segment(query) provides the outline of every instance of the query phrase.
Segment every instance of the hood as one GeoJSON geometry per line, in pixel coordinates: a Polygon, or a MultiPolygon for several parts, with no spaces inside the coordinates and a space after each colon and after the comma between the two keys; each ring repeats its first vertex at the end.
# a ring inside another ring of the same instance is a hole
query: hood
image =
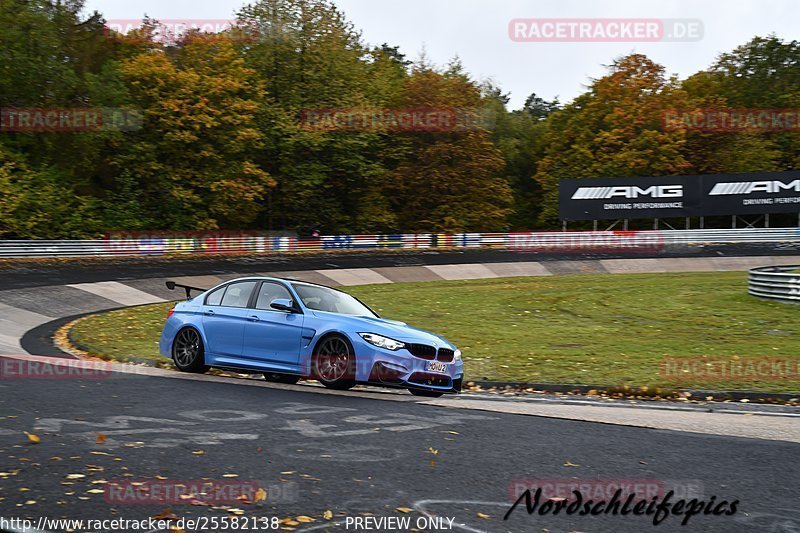
{"type": "Polygon", "coordinates": [[[314,310],[312,313],[319,318],[326,319],[334,319],[340,323],[346,323],[357,332],[368,332],[386,336],[400,341],[407,342],[427,344],[454,349],[456,348],[444,338],[435,334],[409,325],[404,322],[382,318],[363,316],[353,316],[314,310]]]}

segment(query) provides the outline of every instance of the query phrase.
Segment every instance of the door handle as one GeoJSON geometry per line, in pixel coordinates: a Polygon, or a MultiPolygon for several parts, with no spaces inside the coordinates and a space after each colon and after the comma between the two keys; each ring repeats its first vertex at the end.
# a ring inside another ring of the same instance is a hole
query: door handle
{"type": "Polygon", "coordinates": [[[213,316],[215,314],[213,310],[209,309],[208,309],[206,310],[205,311],[205,315],[213,316]]]}
{"type": "Polygon", "coordinates": [[[253,315],[249,317],[248,320],[252,322],[257,322],[259,321],[259,317],[255,315],[253,315]]]}

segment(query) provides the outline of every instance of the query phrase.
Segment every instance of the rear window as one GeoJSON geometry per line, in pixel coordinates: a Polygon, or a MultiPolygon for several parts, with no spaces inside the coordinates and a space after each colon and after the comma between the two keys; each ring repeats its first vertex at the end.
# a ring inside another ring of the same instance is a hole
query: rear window
{"type": "Polygon", "coordinates": [[[206,305],[219,306],[227,286],[222,287],[217,289],[208,294],[205,301],[206,305]]]}
{"type": "Polygon", "coordinates": [[[222,306],[233,307],[247,307],[248,302],[256,284],[256,281],[248,281],[229,284],[222,299],[222,306]]]}

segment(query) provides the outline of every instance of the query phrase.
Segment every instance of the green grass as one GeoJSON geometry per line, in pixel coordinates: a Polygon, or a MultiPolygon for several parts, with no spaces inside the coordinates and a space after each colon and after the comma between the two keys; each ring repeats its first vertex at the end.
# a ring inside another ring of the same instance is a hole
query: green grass
{"type": "MultiPolygon", "coordinates": [[[[613,386],[684,387],[800,392],[800,380],[755,380],[694,381],[661,376],[659,362],[666,357],[798,357],[797,306],[760,300],[746,294],[746,273],[683,273],[679,274],[582,275],[360,286],[347,289],[386,317],[397,319],[441,334],[460,347],[464,354],[467,378],[559,383],[581,383],[613,386]]],[[[157,341],[168,305],[160,304],[101,314],[85,319],[72,330],[72,339],[93,353],[117,359],[136,358],[157,359],[157,341]]]]}

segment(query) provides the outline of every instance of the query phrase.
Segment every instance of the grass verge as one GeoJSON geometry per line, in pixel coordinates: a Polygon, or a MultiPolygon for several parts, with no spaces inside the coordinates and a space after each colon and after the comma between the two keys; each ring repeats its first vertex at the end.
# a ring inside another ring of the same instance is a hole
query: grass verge
{"type": "MultiPolygon", "coordinates": [[[[760,300],[746,294],[746,273],[704,273],[556,276],[358,286],[346,289],[385,316],[439,333],[463,349],[468,378],[553,383],[594,384],[618,387],[629,385],[668,388],[697,388],[778,392],[800,392],[800,377],[777,378],[772,371],[767,379],[695,377],[695,367],[679,366],[677,376],[662,372],[664,358],[714,359],[747,365],[756,358],[798,358],[797,306],[760,300]]],[[[92,315],[74,325],[70,335],[74,343],[89,353],[116,360],[146,359],[163,360],[157,353],[157,343],[165,315],[171,304],[158,304],[92,315]]]]}

